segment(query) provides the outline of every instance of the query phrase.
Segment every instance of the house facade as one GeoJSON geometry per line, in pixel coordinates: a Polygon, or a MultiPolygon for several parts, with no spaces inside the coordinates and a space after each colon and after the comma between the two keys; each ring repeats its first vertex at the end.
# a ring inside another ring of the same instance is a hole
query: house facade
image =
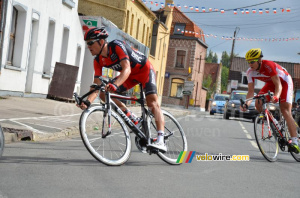
{"type": "Polygon", "coordinates": [[[207,90],[201,86],[203,79],[207,46],[202,30],[177,8],[175,7],[173,11],[173,17],[170,40],[167,58],[167,63],[164,86],[162,103],[164,104],[185,106],[187,104],[197,107],[200,111],[205,111],[206,94],[207,90]],[[184,86],[185,82],[192,82],[194,85],[191,95],[187,96],[183,95],[184,86]]]}
{"type": "Polygon", "coordinates": [[[55,67],[57,62],[78,67],[77,81],[75,85],[75,91],[79,88],[85,45],[77,11],[78,5],[78,0],[57,0],[41,2],[40,0],[12,0],[10,1],[3,1],[1,23],[1,33],[0,70],[0,95],[24,96],[33,97],[46,97],[55,67]]]}

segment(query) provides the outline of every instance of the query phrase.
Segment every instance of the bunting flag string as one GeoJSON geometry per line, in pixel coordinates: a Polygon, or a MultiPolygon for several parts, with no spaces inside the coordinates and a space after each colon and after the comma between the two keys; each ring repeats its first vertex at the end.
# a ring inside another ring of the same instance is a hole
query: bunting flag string
{"type": "Polygon", "coordinates": [[[182,30],[178,28],[177,31],[178,32],[182,32],[180,33],[185,34],[188,36],[194,35],[198,35],[203,36],[207,38],[220,38],[223,40],[233,40],[235,39],[237,41],[258,41],[263,42],[269,41],[267,42],[284,41],[298,41],[299,39],[299,37],[291,37],[285,38],[287,37],[271,38],[255,38],[239,37],[233,38],[235,37],[225,36],[221,36],[221,37],[217,35],[211,34],[207,34],[196,32],[184,30],[182,30]]]}
{"type": "MultiPolygon", "coordinates": [[[[213,8],[209,7],[207,10],[206,7],[195,6],[189,5],[189,6],[185,4],[182,6],[181,4],[177,4],[177,6],[176,7],[181,10],[181,9],[194,11],[196,12],[209,13],[213,12],[228,13],[232,11],[233,10],[233,13],[234,15],[238,15],[238,13],[245,14],[249,14],[251,13],[256,14],[254,13],[263,14],[263,13],[267,14],[271,13],[276,14],[278,9],[279,12],[291,12],[291,8],[289,7],[285,8],[281,8],[277,9],[278,8],[272,8],[273,12],[270,12],[270,8],[263,8],[255,9],[257,8],[247,9],[235,9],[226,10],[223,8],[219,9],[217,8],[213,8]],[[200,7],[201,9],[201,10],[199,9],[200,7]]],[[[157,1],[143,0],[142,0],[144,4],[149,4],[161,7],[162,8],[166,7],[165,6],[165,3],[158,3],[157,1]]],[[[168,2],[167,6],[170,8],[174,8],[176,6],[173,4],[169,4],[168,2]]],[[[132,0],[132,2],[136,2],[133,0],[132,0]]]]}

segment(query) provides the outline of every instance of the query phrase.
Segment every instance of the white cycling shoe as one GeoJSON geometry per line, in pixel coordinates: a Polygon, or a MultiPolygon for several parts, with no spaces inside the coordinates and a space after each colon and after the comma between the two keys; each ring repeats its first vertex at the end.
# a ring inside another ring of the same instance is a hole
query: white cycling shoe
{"type": "Polygon", "coordinates": [[[153,143],[148,145],[149,147],[156,148],[161,151],[163,152],[167,152],[167,148],[165,143],[161,142],[157,142],[157,141],[153,143]]]}

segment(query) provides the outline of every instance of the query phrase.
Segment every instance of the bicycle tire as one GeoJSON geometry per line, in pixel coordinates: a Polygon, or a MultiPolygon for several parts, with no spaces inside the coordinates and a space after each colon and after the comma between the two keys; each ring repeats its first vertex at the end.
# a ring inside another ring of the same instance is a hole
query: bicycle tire
{"type": "Polygon", "coordinates": [[[4,151],[5,139],[4,133],[1,126],[0,127],[0,159],[2,157],[3,151],[4,151]]]}
{"type": "MultiPolygon", "coordinates": [[[[296,154],[298,153],[291,152],[290,153],[294,159],[298,162],[300,162],[300,153],[296,154]]],[[[285,129],[285,136],[287,141],[289,140],[291,136],[290,135],[286,122],[285,120],[286,131],[285,129]]],[[[300,145],[300,136],[299,131],[297,126],[298,145],[300,145]]]]}
{"type": "Polygon", "coordinates": [[[123,164],[129,159],[131,152],[131,139],[129,133],[125,124],[121,117],[113,111],[111,111],[111,134],[106,137],[107,138],[102,138],[102,128],[105,127],[103,131],[107,132],[107,125],[103,126],[103,115],[106,109],[102,106],[96,105],[97,106],[92,106],[84,111],[81,116],[79,125],[81,138],[86,148],[95,159],[104,164],[111,166],[118,166],[123,164]]]}
{"type": "MultiPolygon", "coordinates": [[[[187,151],[187,142],[185,134],[180,124],[169,112],[162,110],[162,113],[164,117],[165,123],[165,129],[164,131],[166,136],[171,132],[175,133],[171,136],[167,138],[165,138],[165,142],[167,147],[167,152],[163,153],[158,151],[157,155],[164,161],[169,164],[174,165],[180,165],[180,163],[177,163],[177,160],[181,151],[187,151]]],[[[147,125],[148,123],[150,137],[156,137],[157,135],[155,120],[153,115],[148,115],[147,120],[147,125]]]]}
{"type": "Polygon", "coordinates": [[[271,138],[269,135],[267,123],[266,124],[267,121],[264,115],[261,114],[257,116],[254,123],[254,132],[256,141],[260,151],[264,157],[264,158],[270,162],[273,162],[277,160],[278,153],[279,149],[279,147],[276,134],[275,136],[273,130],[271,127],[272,134],[271,138]]]}

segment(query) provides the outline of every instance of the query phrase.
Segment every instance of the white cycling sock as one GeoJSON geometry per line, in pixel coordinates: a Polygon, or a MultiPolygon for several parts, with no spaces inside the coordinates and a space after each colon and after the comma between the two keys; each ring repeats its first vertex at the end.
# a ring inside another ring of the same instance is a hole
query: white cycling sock
{"type": "Polygon", "coordinates": [[[164,142],[164,131],[158,131],[157,141],[160,142],[164,142]]]}
{"type": "Polygon", "coordinates": [[[292,143],[294,143],[298,145],[298,138],[296,137],[291,137],[292,141],[292,143]]]}

